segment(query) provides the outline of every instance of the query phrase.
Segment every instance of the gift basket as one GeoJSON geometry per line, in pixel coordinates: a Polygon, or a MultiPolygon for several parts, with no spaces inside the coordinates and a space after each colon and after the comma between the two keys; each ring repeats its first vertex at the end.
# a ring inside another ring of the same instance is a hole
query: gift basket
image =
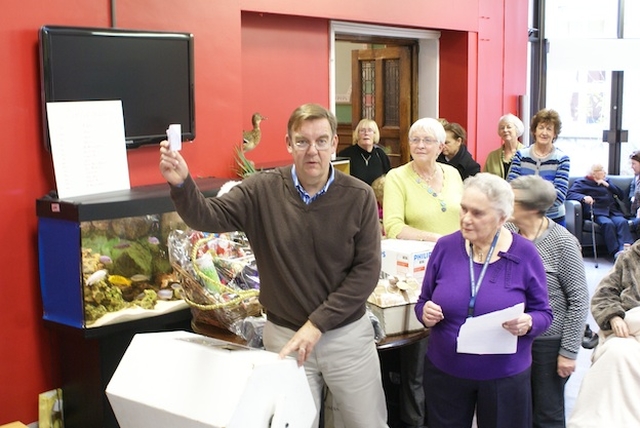
{"type": "Polygon", "coordinates": [[[258,301],[259,289],[259,280],[254,258],[243,234],[237,231],[232,234],[206,234],[202,232],[174,230],[168,238],[169,258],[174,269],[181,275],[184,301],[190,306],[194,323],[207,324],[227,329],[237,334],[238,326],[246,317],[261,315],[262,308],[258,301]]]}

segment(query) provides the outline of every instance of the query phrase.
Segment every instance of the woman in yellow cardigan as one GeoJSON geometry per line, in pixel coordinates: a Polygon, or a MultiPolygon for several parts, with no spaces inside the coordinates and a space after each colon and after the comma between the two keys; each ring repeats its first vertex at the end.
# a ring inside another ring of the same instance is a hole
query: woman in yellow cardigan
{"type": "Polygon", "coordinates": [[[500,118],[498,126],[498,134],[502,141],[501,147],[489,153],[482,172],[488,172],[499,176],[506,180],[512,158],[518,150],[524,147],[518,139],[524,132],[524,125],[522,121],[513,114],[509,113],[500,118]]]}
{"type": "Polygon", "coordinates": [[[435,242],[441,236],[452,233],[459,229],[459,216],[462,191],[462,181],[459,173],[453,166],[436,162],[443,149],[446,137],[446,133],[441,123],[434,118],[422,118],[415,122],[409,130],[410,151],[413,161],[390,170],[385,179],[383,210],[384,226],[387,237],[391,238],[430,241],[435,242]]]}

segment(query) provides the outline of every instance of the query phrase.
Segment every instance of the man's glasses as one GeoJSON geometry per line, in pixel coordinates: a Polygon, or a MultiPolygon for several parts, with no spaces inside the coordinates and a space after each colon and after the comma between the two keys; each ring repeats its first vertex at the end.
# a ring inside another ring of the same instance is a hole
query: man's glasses
{"type": "Polygon", "coordinates": [[[331,146],[331,140],[327,139],[319,139],[314,144],[310,144],[308,140],[298,140],[294,141],[293,145],[297,150],[304,151],[309,149],[312,145],[315,146],[316,150],[321,151],[328,150],[331,146]]]}

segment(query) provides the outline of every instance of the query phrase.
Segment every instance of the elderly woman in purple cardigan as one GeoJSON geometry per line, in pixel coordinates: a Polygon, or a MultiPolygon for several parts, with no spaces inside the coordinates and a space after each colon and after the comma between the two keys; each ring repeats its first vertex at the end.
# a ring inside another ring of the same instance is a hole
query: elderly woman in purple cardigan
{"type": "Polygon", "coordinates": [[[460,230],[439,239],[430,257],[420,296],[415,311],[422,323],[431,330],[425,361],[424,381],[428,423],[429,428],[450,427],[471,427],[476,412],[478,428],[531,428],[532,416],[530,377],[532,341],[551,325],[552,312],[549,304],[544,266],[532,242],[506,229],[504,224],[513,211],[514,197],[510,185],[498,176],[487,173],[481,173],[466,180],[461,203],[460,230]],[[522,309],[517,315],[487,323],[490,332],[502,342],[512,344],[512,349],[506,350],[493,339],[486,349],[479,351],[462,348],[459,338],[462,326],[474,322],[473,318],[520,305],[522,309]]]}

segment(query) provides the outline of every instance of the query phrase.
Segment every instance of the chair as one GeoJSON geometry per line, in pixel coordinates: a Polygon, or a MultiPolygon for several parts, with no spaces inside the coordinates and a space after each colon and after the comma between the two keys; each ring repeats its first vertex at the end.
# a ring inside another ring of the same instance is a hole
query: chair
{"type": "MultiPolygon", "coordinates": [[[[582,247],[592,247],[592,227],[594,227],[597,246],[605,245],[602,233],[598,224],[592,224],[590,216],[590,207],[586,206],[583,208],[583,203],[573,200],[566,199],[564,203],[566,214],[566,227],[578,240],[582,247]]],[[[608,177],[611,182],[622,190],[625,196],[629,194],[631,183],[633,176],[627,176],[609,175],[608,177]]],[[[575,180],[583,177],[569,177],[569,189],[575,180]]],[[[624,202],[629,205],[628,197],[624,202]]]]}

